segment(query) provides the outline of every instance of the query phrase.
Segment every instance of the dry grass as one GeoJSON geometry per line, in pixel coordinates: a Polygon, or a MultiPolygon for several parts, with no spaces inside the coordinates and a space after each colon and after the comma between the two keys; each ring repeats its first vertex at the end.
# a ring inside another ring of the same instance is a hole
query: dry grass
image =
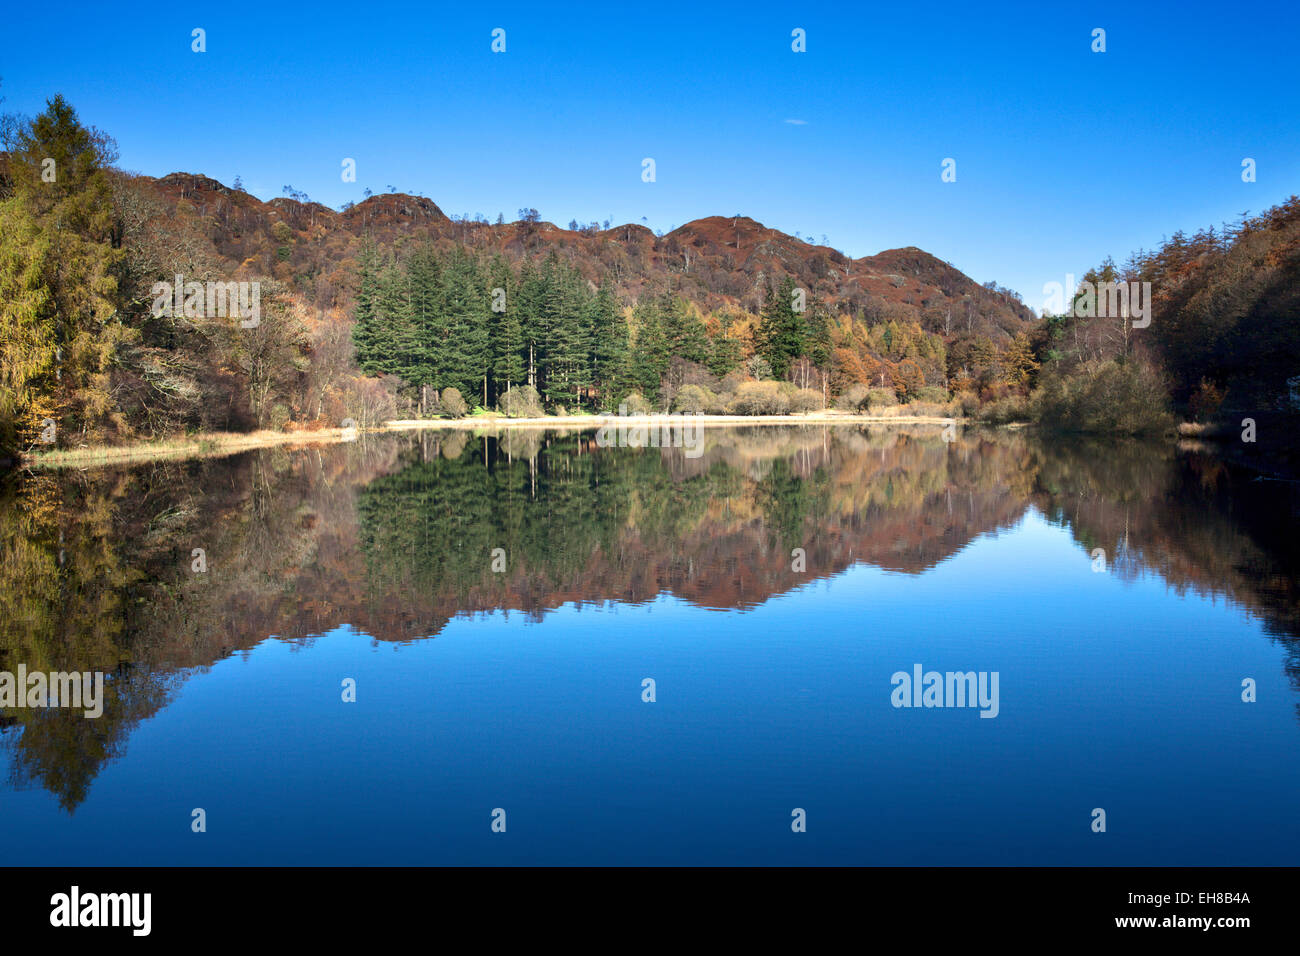
{"type": "Polygon", "coordinates": [[[313,431],[286,432],[262,431],[247,433],[207,433],[158,441],[115,446],[96,446],[45,451],[34,450],[23,455],[23,464],[36,468],[67,468],[150,461],[224,456],[252,449],[282,445],[302,445],[341,441],[357,432],[338,428],[313,431]]]}
{"type": "MultiPolygon", "coordinates": [[[[311,431],[231,433],[206,433],[178,438],[116,446],[99,446],[44,451],[34,450],[22,455],[23,465],[32,468],[80,468],[154,461],[226,456],[253,449],[278,446],[303,446],[355,439],[357,432],[349,429],[329,428],[311,431]]],[[[453,419],[392,420],[376,431],[387,432],[431,429],[485,431],[540,429],[584,430],[607,424],[648,425],[667,420],[680,421],[680,415],[625,416],[586,414],[525,419],[484,416],[453,419]]],[[[895,406],[869,414],[854,414],[831,409],[788,415],[698,415],[701,426],[737,426],[837,424],[939,425],[965,421],[959,417],[936,414],[916,414],[923,409],[895,406]]]]}

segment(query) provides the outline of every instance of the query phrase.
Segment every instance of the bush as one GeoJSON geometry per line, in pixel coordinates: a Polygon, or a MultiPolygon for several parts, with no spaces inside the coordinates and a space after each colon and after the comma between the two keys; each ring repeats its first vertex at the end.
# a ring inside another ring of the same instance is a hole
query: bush
{"type": "Polygon", "coordinates": [[[996,400],[982,407],[977,414],[977,420],[984,424],[997,425],[1028,421],[1031,416],[1029,402],[1021,396],[1007,396],[996,400]]]}
{"type": "Polygon", "coordinates": [[[512,388],[500,397],[498,403],[498,409],[505,415],[512,418],[527,418],[542,417],[544,413],[539,394],[533,386],[527,385],[521,385],[512,388]]]}
{"type": "Polygon", "coordinates": [[[964,417],[974,417],[978,412],[980,407],[980,403],[977,395],[970,391],[961,391],[954,397],[954,401],[957,406],[959,413],[964,417]]]}
{"type": "Polygon", "coordinates": [[[823,406],[823,396],[821,392],[813,389],[797,389],[789,398],[789,410],[793,413],[820,411],[823,406]]]}
{"type": "Polygon", "coordinates": [[[949,395],[947,389],[939,386],[923,386],[908,396],[909,403],[916,402],[921,402],[935,404],[946,404],[949,400],[949,395]]]}
{"type": "Polygon", "coordinates": [[[836,399],[836,406],[842,410],[850,412],[859,412],[865,407],[870,390],[865,385],[854,384],[845,389],[836,399]]]}
{"type": "Polygon", "coordinates": [[[464,417],[468,411],[467,405],[458,389],[449,386],[443,390],[439,399],[439,404],[442,412],[453,418],[464,417]]]}
{"type": "Polygon", "coordinates": [[[673,411],[690,414],[712,413],[718,405],[718,398],[712,391],[701,385],[688,384],[681,387],[673,403],[673,411]]]}
{"type": "Polygon", "coordinates": [[[888,406],[893,406],[898,404],[898,399],[894,390],[890,389],[877,388],[869,390],[865,403],[868,409],[873,409],[888,406]]]}
{"type": "Polygon", "coordinates": [[[744,415],[787,414],[790,406],[789,399],[783,393],[778,382],[771,381],[742,383],[738,388],[735,395],[726,408],[730,414],[744,415]]]}
{"type": "Polygon", "coordinates": [[[620,404],[620,411],[625,407],[627,415],[648,415],[652,413],[651,407],[647,400],[638,392],[635,391],[628,394],[620,404]]]}
{"type": "Polygon", "coordinates": [[[1055,373],[1042,376],[1039,390],[1035,393],[1032,412],[1044,427],[1060,431],[1133,435],[1166,433],[1173,428],[1174,420],[1170,412],[1164,384],[1157,372],[1145,363],[1130,359],[1125,361],[1113,360],[1089,362],[1066,374],[1055,373]]]}

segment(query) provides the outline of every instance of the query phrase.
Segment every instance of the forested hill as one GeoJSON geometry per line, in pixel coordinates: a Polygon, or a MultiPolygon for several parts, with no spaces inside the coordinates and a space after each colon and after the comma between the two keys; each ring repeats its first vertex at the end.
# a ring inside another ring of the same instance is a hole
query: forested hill
{"type": "Polygon", "coordinates": [[[659,236],[641,224],[551,224],[529,207],[514,218],[446,214],[430,199],[388,191],[333,211],[290,185],[268,202],[206,176],[178,172],[158,179],[122,171],[111,135],[84,125],[67,99],[56,94],[36,118],[0,117],[0,451],[89,445],[191,432],[306,427],[347,418],[371,424],[404,409],[459,415],[474,407],[523,414],[595,408],[648,402],[662,410],[729,410],[747,414],[920,400],[944,404],[955,391],[988,400],[1029,385],[1031,312],[1008,290],[978,285],[955,268],[912,246],[852,260],[822,241],[782,233],[741,215],[703,218],[659,236]],[[230,289],[237,290],[249,324],[228,319],[230,289]]]}
{"type": "Polygon", "coordinates": [[[556,251],[592,283],[613,279],[616,295],[629,302],[671,291],[708,311],[729,306],[757,314],[769,282],[775,286],[788,276],[835,312],[872,320],[909,314],[929,333],[983,335],[1002,347],[1036,318],[1010,289],[980,285],[949,264],[913,246],[853,259],[823,243],[786,234],[742,215],[700,218],[659,236],[641,224],[569,223],[565,228],[543,220],[535,209],[519,209],[515,218],[447,214],[431,199],[394,192],[374,195],[339,212],[312,201],[304,194],[285,185],[285,196],[266,201],[202,175],[175,173],[158,179],[143,176],[125,177],[124,187],[159,199],[165,208],[157,211],[210,243],[222,273],[275,276],[317,308],[350,310],[356,283],[356,257],[363,239],[400,246],[427,239],[447,252],[453,245],[501,255],[514,262],[556,251]]]}

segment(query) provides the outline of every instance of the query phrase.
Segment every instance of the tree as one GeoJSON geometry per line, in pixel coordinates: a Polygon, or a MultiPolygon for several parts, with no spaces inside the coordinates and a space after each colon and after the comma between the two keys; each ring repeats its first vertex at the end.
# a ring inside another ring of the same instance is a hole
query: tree
{"type": "Polygon", "coordinates": [[[698,312],[692,304],[676,296],[664,295],[659,304],[659,310],[664,322],[664,331],[671,354],[702,365],[708,358],[708,339],[703,322],[698,312]]]}
{"type": "Polygon", "coordinates": [[[0,365],[6,370],[0,380],[0,437],[8,442],[30,439],[44,418],[56,420],[56,438],[61,445],[71,436],[94,440],[126,426],[114,413],[110,371],[117,351],[137,334],[122,321],[117,276],[126,254],[114,245],[116,220],[108,171],[117,154],[112,139],[81,124],[74,109],[57,94],[39,117],[6,130],[10,193],[4,200],[0,238],[0,282],[5,292],[0,313],[14,329],[0,340],[0,365]]]}
{"type": "Polygon", "coordinates": [[[1027,394],[1039,367],[1039,363],[1035,360],[1028,336],[1023,332],[1016,335],[1006,353],[1002,362],[1006,383],[1027,394]]]}
{"type": "Polygon", "coordinates": [[[793,360],[803,353],[806,339],[806,325],[802,313],[795,311],[795,296],[797,288],[793,277],[785,276],[774,294],[769,284],[765,303],[761,312],[758,340],[760,354],[766,359],[776,377],[782,379],[786,376],[793,360]]]}
{"type": "Polygon", "coordinates": [[[523,337],[519,317],[519,306],[516,301],[517,285],[508,264],[499,254],[489,266],[490,293],[503,308],[492,310],[490,314],[490,342],[492,358],[491,370],[497,400],[514,385],[523,382],[525,372],[523,337]],[[498,289],[501,293],[500,297],[495,296],[498,289]]]}
{"type": "Polygon", "coordinates": [[[658,404],[662,379],[667,369],[670,358],[669,346],[662,318],[655,302],[646,302],[638,305],[634,312],[634,319],[637,325],[634,349],[630,372],[632,381],[647,399],[653,404],[658,404]]]}
{"type": "Polygon", "coordinates": [[[591,331],[592,352],[591,363],[593,381],[606,408],[612,407],[619,388],[626,377],[629,354],[629,331],[626,319],[616,302],[610,281],[605,281],[589,305],[589,327],[591,331]]]}

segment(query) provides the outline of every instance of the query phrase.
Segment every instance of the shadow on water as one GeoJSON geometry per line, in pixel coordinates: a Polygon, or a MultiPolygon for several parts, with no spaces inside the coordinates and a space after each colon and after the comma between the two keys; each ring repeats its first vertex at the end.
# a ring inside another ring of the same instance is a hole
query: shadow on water
{"type": "Polygon", "coordinates": [[[701,607],[741,611],[860,563],[908,575],[921,575],[983,534],[1015,526],[1031,507],[1070,532],[1082,550],[1104,549],[1109,572],[1127,578],[1156,574],[1175,590],[1222,596],[1253,614],[1286,649],[1289,677],[1300,689],[1300,563],[1294,531],[1300,508],[1295,484],[1256,481],[1213,458],[1146,442],[1045,443],[1024,432],[970,432],[948,444],[937,429],[792,427],[708,430],[698,458],[679,448],[599,448],[593,434],[425,432],[320,448],[261,450],[226,459],[89,471],[12,475],[0,501],[0,671],[105,671],[104,715],[91,721],[62,709],[8,708],[0,713],[0,742],[11,766],[8,788],[45,787],[71,812],[85,799],[98,770],[123,752],[133,727],[168,705],[187,676],[272,637],[301,644],[346,623],[383,642],[433,638],[455,616],[502,610],[536,621],[563,604],[645,603],[666,592],[701,607]],[[800,548],[807,571],[795,571],[800,548]]]}

